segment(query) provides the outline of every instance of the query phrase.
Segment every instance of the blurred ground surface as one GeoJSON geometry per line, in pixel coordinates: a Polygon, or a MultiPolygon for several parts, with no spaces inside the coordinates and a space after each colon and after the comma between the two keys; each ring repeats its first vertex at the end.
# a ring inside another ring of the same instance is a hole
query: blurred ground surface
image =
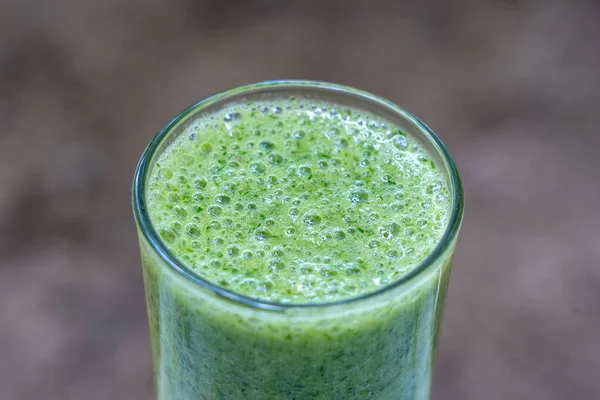
{"type": "Polygon", "coordinates": [[[329,80],[367,89],[401,104],[428,122],[449,146],[462,170],[467,198],[467,212],[456,257],[436,373],[434,399],[600,399],[600,223],[599,200],[600,52],[595,40],[600,36],[600,3],[593,1],[548,0],[462,1],[247,1],[151,0],[57,1],[0,0],[0,371],[1,399],[151,399],[153,391],[150,353],[135,230],[130,208],[130,185],[134,167],[146,143],[163,124],[187,105],[213,92],[252,81],[285,77],[329,80]]]}

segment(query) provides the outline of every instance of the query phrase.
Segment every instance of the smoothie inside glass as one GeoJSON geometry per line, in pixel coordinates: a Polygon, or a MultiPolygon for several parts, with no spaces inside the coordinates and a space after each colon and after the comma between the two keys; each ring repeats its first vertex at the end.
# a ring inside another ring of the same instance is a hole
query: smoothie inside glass
{"type": "Polygon", "coordinates": [[[456,165],[439,138],[420,120],[394,104],[366,92],[337,84],[309,81],[270,81],[229,90],[200,101],[176,117],[154,138],[143,155],[135,175],[133,195],[134,209],[138,229],[151,334],[158,399],[429,399],[434,358],[455,244],[463,215],[463,193],[456,165]]]}

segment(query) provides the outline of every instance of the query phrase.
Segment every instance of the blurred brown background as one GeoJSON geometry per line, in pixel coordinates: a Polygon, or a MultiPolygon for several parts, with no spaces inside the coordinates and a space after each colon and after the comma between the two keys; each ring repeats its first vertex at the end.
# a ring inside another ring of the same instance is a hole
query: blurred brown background
{"type": "Polygon", "coordinates": [[[453,274],[435,380],[434,399],[600,399],[600,173],[598,150],[600,143],[600,45],[600,2],[593,0],[424,1],[128,0],[81,1],[0,0],[0,399],[152,399],[153,393],[150,351],[135,229],[130,206],[130,185],[137,160],[148,141],[175,114],[193,102],[213,92],[254,81],[287,77],[336,81],[368,90],[397,102],[426,120],[450,147],[462,171],[468,205],[453,274]]]}

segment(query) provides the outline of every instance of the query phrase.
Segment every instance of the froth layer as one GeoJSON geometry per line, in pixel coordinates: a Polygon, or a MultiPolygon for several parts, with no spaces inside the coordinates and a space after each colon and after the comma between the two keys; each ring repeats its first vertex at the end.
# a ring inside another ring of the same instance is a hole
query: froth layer
{"type": "Polygon", "coordinates": [[[148,203],[151,219],[162,238],[174,254],[207,280],[242,294],[264,300],[295,303],[336,300],[374,291],[398,279],[419,264],[439,242],[447,223],[450,206],[447,183],[431,156],[415,141],[397,127],[359,110],[292,98],[275,102],[235,104],[224,110],[197,120],[164,152],[153,169],[148,186],[148,203]]]}

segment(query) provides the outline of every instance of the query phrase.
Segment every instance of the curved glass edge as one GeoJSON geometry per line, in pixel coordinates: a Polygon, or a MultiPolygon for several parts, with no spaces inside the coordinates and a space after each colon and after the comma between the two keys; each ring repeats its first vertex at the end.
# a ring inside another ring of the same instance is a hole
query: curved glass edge
{"type": "Polygon", "coordinates": [[[328,82],[290,79],[265,81],[238,87],[220,92],[207,97],[190,106],[178,115],[156,134],[143,153],[135,172],[133,184],[133,194],[132,198],[134,215],[138,229],[163,261],[184,278],[227,299],[247,306],[266,310],[283,311],[293,308],[318,308],[352,303],[376,297],[405,285],[419,276],[444,255],[457,236],[462,222],[464,210],[464,196],[462,182],[455,161],[437,134],[417,117],[390,101],[365,91],[348,86],[328,82]],[[146,205],[145,192],[147,174],[156,151],[171,132],[197,110],[237,94],[258,90],[265,88],[309,88],[322,89],[359,96],[364,100],[383,106],[407,119],[432,140],[438,149],[449,171],[452,187],[452,209],[448,225],[441,239],[431,253],[416,267],[400,279],[376,291],[349,298],[328,302],[302,303],[281,303],[265,301],[242,295],[212,283],[198,275],[176,257],[161,239],[150,220],[146,205]]]}

